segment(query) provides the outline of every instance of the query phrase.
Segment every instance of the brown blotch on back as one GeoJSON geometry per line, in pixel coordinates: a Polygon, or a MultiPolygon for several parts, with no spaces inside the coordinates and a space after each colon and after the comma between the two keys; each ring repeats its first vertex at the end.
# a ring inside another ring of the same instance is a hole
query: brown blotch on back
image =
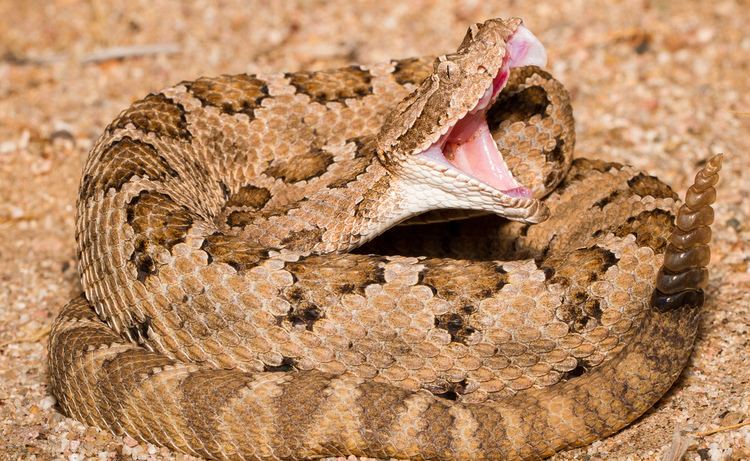
{"type": "MultiPolygon", "coordinates": [[[[91,329],[83,324],[77,328],[66,329],[59,334],[59,344],[64,345],[63,352],[70,352],[74,350],[84,350],[84,347],[90,347],[96,349],[106,347],[122,339],[111,330],[106,330],[101,328],[91,329]]],[[[97,317],[92,319],[89,315],[83,316],[70,316],[69,318],[79,319],[83,318],[89,321],[100,321],[97,317]]],[[[85,307],[90,309],[87,301],[85,307]]]]}
{"type": "Polygon", "coordinates": [[[272,196],[268,189],[251,185],[244,185],[240,190],[235,193],[230,195],[226,203],[226,208],[240,208],[242,209],[230,211],[225,222],[231,227],[243,227],[255,221],[259,216],[258,211],[264,208],[267,203],[271,200],[272,196]],[[250,210],[245,209],[250,207],[250,210]]]}
{"type": "Polygon", "coordinates": [[[231,115],[242,113],[248,115],[251,119],[255,118],[254,110],[260,107],[263,100],[269,96],[269,90],[265,82],[254,77],[244,74],[226,75],[214,78],[201,78],[192,82],[183,83],[194,97],[201,101],[203,106],[209,106],[218,108],[224,113],[231,115]]]}
{"type": "Polygon", "coordinates": [[[305,180],[309,180],[322,175],[327,171],[328,167],[334,163],[333,155],[319,148],[312,148],[306,152],[287,159],[280,159],[274,160],[271,164],[264,172],[267,176],[293,183],[305,180]]]}
{"type": "Polygon", "coordinates": [[[384,268],[386,261],[385,257],[367,256],[350,254],[348,255],[323,257],[319,256],[310,256],[299,261],[286,263],[285,269],[289,271],[295,279],[300,295],[306,291],[319,290],[323,286],[330,286],[335,294],[341,295],[352,294],[364,295],[367,285],[385,283],[384,268]]]}
{"type": "Polygon", "coordinates": [[[615,229],[613,232],[617,237],[624,237],[629,234],[635,235],[636,239],[636,243],[640,246],[647,246],[654,250],[655,253],[659,254],[663,253],[668,243],[669,236],[674,227],[674,219],[672,213],[659,209],[655,209],[641,212],[636,216],[629,217],[626,222],[615,229]]]}
{"type": "Polygon", "coordinates": [[[417,438],[420,439],[422,446],[428,447],[434,453],[425,453],[425,457],[430,457],[431,454],[436,457],[451,452],[451,447],[453,440],[451,433],[454,428],[455,419],[449,411],[450,407],[448,403],[438,400],[433,400],[427,408],[422,414],[420,420],[425,423],[424,428],[417,434],[417,438]]]}
{"type": "Polygon", "coordinates": [[[193,372],[183,379],[176,391],[176,395],[180,402],[179,407],[183,419],[190,422],[190,428],[207,446],[210,451],[215,453],[222,448],[215,436],[217,428],[222,423],[219,419],[226,404],[241,393],[240,392],[251,383],[251,375],[237,371],[213,369],[193,372]]]}
{"type": "Polygon", "coordinates": [[[187,208],[176,203],[169,195],[148,191],[143,191],[129,202],[126,211],[127,222],[135,231],[134,249],[130,260],[136,266],[138,280],[144,282],[146,277],[157,272],[154,260],[155,253],[161,248],[169,250],[178,243],[183,242],[193,222],[194,216],[187,208]]]}
{"type": "MultiPolygon", "coordinates": [[[[508,455],[507,451],[506,453],[508,436],[506,430],[508,423],[496,405],[478,405],[467,405],[467,408],[471,413],[473,420],[480,422],[477,426],[473,436],[479,445],[477,452],[481,453],[488,459],[505,459],[508,455]]],[[[518,406],[523,409],[529,414],[541,414],[539,409],[530,404],[534,401],[530,401],[528,406],[518,406]]]]}
{"type": "Polygon", "coordinates": [[[330,382],[330,377],[318,372],[293,373],[289,379],[280,385],[281,394],[272,400],[274,413],[280,417],[274,418],[275,432],[283,438],[285,446],[280,450],[288,450],[286,454],[279,451],[274,452],[276,457],[282,459],[292,459],[291,454],[307,444],[310,432],[315,428],[311,426],[315,423],[316,415],[320,415],[320,408],[327,400],[327,388],[330,382]]]}
{"type": "MultiPolygon", "coordinates": [[[[155,353],[145,353],[141,348],[126,350],[108,358],[101,364],[96,377],[96,387],[106,402],[120,402],[132,395],[133,391],[154,375],[155,371],[175,363],[174,361],[163,355],[155,353]]],[[[102,417],[110,423],[119,424],[122,419],[122,412],[126,411],[126,407],[122,405],[107,405],[99,407],[102,417]]]]}
{"type": "Polygon", "coordinates": [[[201,250],[205,251],[208,256],[208,262],[221,262],[229,265],[238,271],[246,270],[256,266],[268,256],[268,250],[254,247],[246,240],[233,236],[217,233],[207,236],[201,246],[201,250]]]}
{"type": "Polygon", "coordinates": [[[590,329],[598,325],[602,312],[599,300],[588,295],[587,289],[593,282],[599,280],[609,268],[615,265],[619,260],[610,250],[597,246],[576,249],[554,261],[546,261],[542,268],[551,267],[555,272],[547,283],[562,285],[565,290],[563,295],[562,304],[557,310],[556,317],[569,325],[572,331],[578,332],[590,329]]]}
{"type": "Polygon", "coordinates": [[[226,203],[226,207],[248,207],[254,210],[261,210],[271,198],[271,194],[269,190],[265,188],[252,185],[244,185],[235,193],[230,195],[226,203]]]}
{"type": "Polygon", "coordinates": [[[354,98],[361,98],[372,94],[373,90],[372,83],[372,75],[367,71],[355,66],[351,66],[346,68],[314,72],[300,72],[287,75],[290,85],[294,86],[298,93],[307,95],[314,101],[321,104],[332,102],[342,102],[347,99],[354,98]]]}
{"type": "Polygon", "coordinates": [[[400,60],[393,61],[394,67],[392,74],[396,82],[402,85],[409,84],[417,85],[423,82],[428,76],[432,74],[432,64],[433,58],[408,58],[400,60]]]}
{"type": "Polygon", "coordinates": [[[100,190],[105,193],[110,189],[118,190],[135,176],[143,178],[147,177],[155,181],[163,181],[169,178],[178,178],[179,174],[169,164],[152,145],[129,137],[125,137],[114,142],[104,149],[97,160],[97,165],[93,172],[85,174],[82,180],[80,190],[80,199],[91,197],[95,192],[100,190]]]}
{"type": "Polygon", "coordinates": [[[159,93],[149,95],[145,98],[136,102],[118,116],[110,125],[108,129],[110,132],[119,129],[125,128],[128,124],[132,124],[138,129],[147,133],[154,133],[158,136],[189,141],[192,136],[188,130],[185,109],[181,104],[175,102],[163,94],[159,93]]]}
{"type": "Polygon", "coordinates": [[[458,307],[475,306],[483,299],[493,296],[508,283],[508,276],[505,270],[494,262],[488,261],[475,261],[461,260],[447,261],[436,266],[431,266],[428,259],[425,268],[420,275],[420,283],[435,288],[437,296],[451,302],[458,307]]]}
{"type": "Polygon", "coordinates": [[[280,242],[282,246],[288,249],[296,249],[304,251],[310,248],[321,241],[321,238],[325,232],[325,229],[317,226],[313,226],[315,227],[293,231],[292,231],[280,242]]]}
{"type": "Polygon", "coordinates": [[[441,329],[446,330],[450,335],[452,342],[458,342],[466,345],[468,341],[468,337],[475,333],[476,329],[468,325],[468,319],[461,315],[456,313],[447,313],[435,317],[435,327],[441,329]]]}
{"type": "Polygon", "coordinates": [[[626,198],[632,195],[630,192],[619,189],[612,191],[609,195],[596,201],[592,206],[601,209],[605,207],[609,204],[617,201],[623,198],[626,198]]]}
{"type": "Polygon", "coordinates": [[[294,326],[304,326],[305,330],[312,331],[314,323],[325,317],[325,314],[319,306],[312,302],[303,299],[298,305],[294,306],[290,312],[286,315],[285,319],[290,322],[294,326]]]}
{"type": "Polygon", "coordinates": [[[662,182],[654,176],[651,176],[641,173],[628,180],[628,185],[634,193],[642,197],[649,196],[656,198],[671,198],[677,200],[678,196],[670,187],[662,182]]]}
{"type": "MultiPolygon", "coordinates": [[[[78,296],[69,301],[67,305],[65,305],[63,310],[64,314],[64,318],[76,320],[88,320],[97,322],[101,322],[95,311],[86,299],[84,293],[80,293],[78,296]]],[[[109,334],[112,339],[118,338],[115,333],[107,328],[101,331],[105,334],[109,334]]]]}
{"type": "Polygon", "coordinates": [[[184,241],[187,233],[193,222],[193,214],[185,207],[178,204],[168,195],[150,191],[144,191],[131,200],[127,208],[127,221],[133,228],[136,234],[136,242],[145,241],[150,245],[157,245],[170,250],[176,244],[184,241]]]}
{"type": "MultiPolygon", "coordinates": [[[[361,409],[361,432],[368,434],[371,448],[388,446],[391,438],[391,433],[395,425],[406,409],[406,400],[414,394],[407,390],[395,387],[385,386],[381,383],[369,381],[358,386],[359,396],[356,402],[357,407],[361,409]],[[373,405],[373,402],[378,402],[378,405],[373,405]]],[[[374,451],[367,456],[382,458],[391,458],[390,453],[374,451]]]]}
{"type": "Polygon", "coordinates": [[[253,222],[257,218],[257,214],[250,211],[246,211],[238,210],[230,213],[227,218],[227,224],[232,227],[243,227],[253,222]]]}
{"type": "Polygon", "coordinates": [[[608,172],[614,169],[618,170],[622,168],[624,165],[616,162],[609,162],[597,159],[581,158],[575,158],[572,163],[571,173],[575,170],[583,170],[584,173],[587,170],[595,170],[604,173],[608,172]]]}
{"type": "Polygon", "coordinates": [[[343,174],[339,175],[332,181],[328,185],[329,188],[344,188],[349,184],[357,180],[358,177],[365,172],[370,164],[369,159],[357,158],[352,160],[343,162],[342,163],[346,163],[343,174]]]}

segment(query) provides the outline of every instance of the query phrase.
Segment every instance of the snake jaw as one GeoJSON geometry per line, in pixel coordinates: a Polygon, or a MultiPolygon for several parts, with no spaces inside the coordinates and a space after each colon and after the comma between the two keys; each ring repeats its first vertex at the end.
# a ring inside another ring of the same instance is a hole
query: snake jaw
{"type": "Polygon", "coordinates": [[[446,161],[434,160],[421,155],[403,165],[407,177],[413,179],[406,182],[404,195],[409,203],[405,206],[415,214],[436,209],[460,209],[484,211],[502,216],[511,220],[532,223],[544,222],[549,216],[549,210],[545,204],[538,200],[513,191],[501,191],[472,176],[465,174],[446,161]]]}
{"type": "MultiPolygon", "coordinates": [[[[415,156],[422,167],[432,169],[444,178],[457,182],[457,186],[470,187],[475,191],[480,191],[493,204],[487,210],[510,218],[533,222],[539,222],[546,219],[545,207],[533,199],[531,190],[518,182],[509,169],[491,134],[486,118],[487,112],[507,83],[512,68],[527,66],[545,66],[547,57],[545,49],[536,37],[524,26],[519,25],[507,43],[502,64],[473,108],[446,129],[440,138],[426,149],[415,156]],[[516,212],[511,210],[518,207],[516,212]]],[[[459,189],[455,193],[463,196],[468,191],[459,189]]]]}
{"type": "Polygon", "coordinates": [[[507,83],[511,69],[530,65],[539,66],[546,65],[546,52],[540,41],[524,26],[520,25],[507,43],[502,65],[473,109],[457,121],[443,136],[420,155],[439,163],[451,165],[466,175],[473,177],[510,196],[531,198],[531,190],[518,183],[508,168],[491,135],[486,119],[486,113],[507,83]]]}

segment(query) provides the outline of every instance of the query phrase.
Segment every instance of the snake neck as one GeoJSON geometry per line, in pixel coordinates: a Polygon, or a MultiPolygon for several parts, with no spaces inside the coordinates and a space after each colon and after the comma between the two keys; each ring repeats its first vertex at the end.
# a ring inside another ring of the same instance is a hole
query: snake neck
{"type": "Polygon", "coordinates": [[[384,166],[375,156],[359,174],[344,185],[330,185],[294,203],[272,215],[260,216],[243,230],[245,235],[257,240],[260,244],[271,248],[309,254],[343,253],[351,250],[371,240],[395,225],[416,215],[436,208],[436,202],[428,198],[413,182],[402,177],[398,172],[384,166]]]}

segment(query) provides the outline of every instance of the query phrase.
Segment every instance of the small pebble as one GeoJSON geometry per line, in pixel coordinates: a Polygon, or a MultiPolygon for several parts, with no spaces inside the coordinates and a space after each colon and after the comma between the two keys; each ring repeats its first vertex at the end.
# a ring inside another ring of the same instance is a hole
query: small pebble
{"type": "Polygon", "coordinates": [[[47,410],[54,406],[56,403],[56,399],[52,396],[46,396],[45,398],[41,400],[39,405],[43,410],[47,410]]]}
{"type": "Polygon", "coordinates": [[[722,449],[718,444],[714,442],[709,445],[709,449],[708,453],[710,461],[726,461],[731,459],[731,455],[732,449],[722,449]]]}

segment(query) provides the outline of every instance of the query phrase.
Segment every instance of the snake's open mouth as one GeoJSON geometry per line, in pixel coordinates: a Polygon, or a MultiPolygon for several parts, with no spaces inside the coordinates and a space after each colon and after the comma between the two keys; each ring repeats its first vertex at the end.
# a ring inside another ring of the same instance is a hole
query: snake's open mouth
{"type": "Polygon", "coordinates": [[[531,191],[516,181],[506,164],[490,132],[486,119],[487,111],[507,82],[512,68],[533,65],[542,67],[546,65],[546,52],[540,41],[524,26],[520,26],[507,44],[505,56],[500,70],[474,108],[462,118],[444,135],[421,155],[434,161],[452,167],[469,176],[479,180],[504,194],[515,197],[531,198],[531,191]]]}

